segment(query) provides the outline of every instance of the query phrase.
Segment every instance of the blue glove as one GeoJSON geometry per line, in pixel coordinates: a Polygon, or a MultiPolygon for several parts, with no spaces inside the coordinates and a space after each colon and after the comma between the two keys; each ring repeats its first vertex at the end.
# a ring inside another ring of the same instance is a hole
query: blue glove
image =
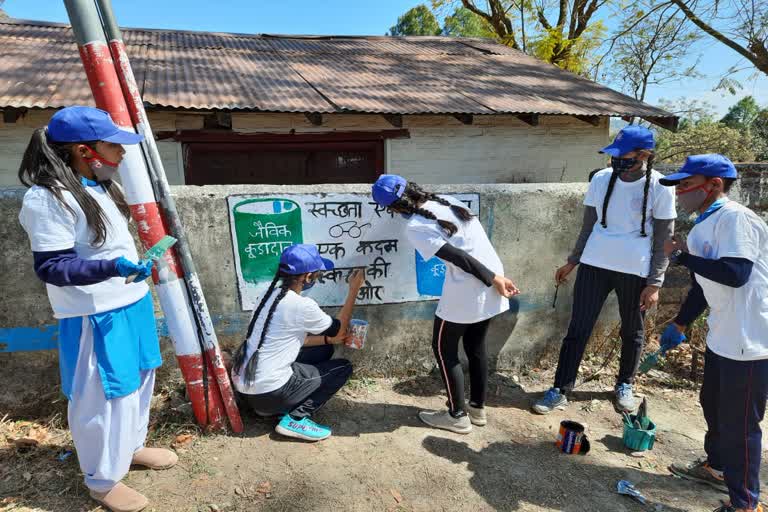
{"type": "Polygon", "coordinates": [[[662,334],[660,342],[660,349],[665,352],[679,345],[687,339],[685,335],[678,331],[677,327],[673,324],[669,324],[662,334]]]}
{"type": "Polygon", "coordinates": [[[138,263],[134,263],[124,257],[121,257],[117,259],[115,266],[118,275],[122,277],[128,277],[132,275],[136,275],[135,282],[142,282],[150,276],[153,265],[153,261],[151,260],[145,262],[141,261],[138,263]]]}

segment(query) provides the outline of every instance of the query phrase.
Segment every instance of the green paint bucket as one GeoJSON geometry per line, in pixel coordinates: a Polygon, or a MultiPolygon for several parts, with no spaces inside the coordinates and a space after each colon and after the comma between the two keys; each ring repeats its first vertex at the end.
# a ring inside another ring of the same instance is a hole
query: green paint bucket
{"type": "Polygon", "coordinates": [[[272,280],[279,264],[280,255],[284,249],[291,245],[303,243],[301,209],[297,203],[288,199],[274,198],[244,200],[233,207],[233,215],[239,259],[243,278],[246,282],[254,284],[272,280]]]}
{"type": "Polygon", "coordinates": [[[624,427],[623,438],[623,442],[626,447],[636,452],[651,450],[655,442],[656,426],[652,421],[649,421],[646,429],[638,428],[633,425],[637,417],[633,415],[629,417],[633,424],[628,424],[625,420],[623,423],[624,427]]]}

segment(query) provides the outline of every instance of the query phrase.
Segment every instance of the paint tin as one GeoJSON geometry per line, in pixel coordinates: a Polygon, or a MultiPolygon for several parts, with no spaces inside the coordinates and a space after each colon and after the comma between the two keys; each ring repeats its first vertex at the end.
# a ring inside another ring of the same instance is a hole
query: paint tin
{"type": "Polygon", "coordinates": [[[355,349],[361,349],[364,347],[367,336],[368,327],[369,325],[367,321],[356,319],[351,319],[349,328],[351,335],[350,341],[346,343],[347,347],[355,349]]]}
{"type": "Polygon", "coordinates": [[[556,446],[564,453],[569,454],[577,454],[586,455],[590,449],[590,444],[585,433],[585,427],[576,421],[565,420],[560,423],[559,431],[556,442],[556,446]]]}
{"type": "Polygon", "coordinates": [[[297,203],[288,199],[274,198],[244,200],[233,207],[233,218],[237,242],[237,247],[243,278],[246,282],[254,284],[272,280],[279,264],[279,260],[283,250],[291,245],[303,243],[303,235],[301,209],[297,203]]]}

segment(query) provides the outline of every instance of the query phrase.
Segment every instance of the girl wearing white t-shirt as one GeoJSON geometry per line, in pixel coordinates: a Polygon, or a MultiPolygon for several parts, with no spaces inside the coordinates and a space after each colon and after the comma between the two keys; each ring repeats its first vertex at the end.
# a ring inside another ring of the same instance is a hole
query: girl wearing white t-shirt
{"type": "Polygon", "coordinates": [[[261,300],[252,317],[245,340],[234,354],[232,370],[233,383],[240,397],[258,414],[265,416],[280,415],[281,419],[276,427],[276,432],[285,436],[311,441],[326,439],[332,433],[330,428],[312,421],[311,416],[331,398],[348,380],[352,372],[352,365],[347,359],[333,359],[334,345],[345,342],[354,304],[364,280],[364,273],[356,271],[350,276],[348,296],[336,320],[323,312],[315,301],[300,294],[313,286],[322,272],[333,269],[333,261],[321,258],[315,245],[297,244],[283,250],[276,275],[261,300]]]}
{"type": "Polygon", "coordinates": [[[573,390],[585,348],[606,299],[613,290],[617,295],[621,320],[620,334],[622,341],[619,372],[615,389],[615,403],[617,410],[630,411],[637,407],[632,390],[644,343],[644,313],[656,303],[668,263],[663,251],[663,243],[673,232],[676,215],[673,193],[658,182],[663,176],[652,168],[655,144],[653,133],[645,127],[629,126],[619,132],[613,143],[600,151],[611,156],[611,167],[597,172],[592,177],[584,203],[585,208],[583,225],[575,247],[564,266],[557,270],[555,278],[558,285],[579,265],[574,291],[571,321],[561,348],[554,385],[533,407],[534,413],[545,414],[567,405],[566,394],[573,390]]]}
{"type": "Polygon", "coordinates": [[[129,211],[119,184],[112,181],[125,152],[121,144],[137,144],[143,136],[119,129],[104,111],[89,107],[69,107],[56,112],[46,128],[36,130],[25,152],[19,171],[19,180],[30,188],[25,194],[19,219],[30,239],[36,274],[45,283],[54,315],[59,321],[59,359],[63,393],[68,397],[68,421],[81,469],[91,496],[115,512],[139,511],[149,504],[145,497],[120,482],[133,463],[159,470],[173,466],[178,459],[171,450],[144,447],[156,369],[161,363],[152,298],[144,281],[151,273],[152,264],[139,262],[133,239],[128,228],[129,211]],[[127,285],[125,277],[137,276],[133,283],[127,285]]]}
{"type": "Polygon", "coordinates": [[[520,293],[512,281],[504,277],[503,266],[478,219],[459,201],[451,197],[432,194],[396,175],[382,175],[372,187],[372,196],[377,203],[409,218],[406,233],[408,239],[425,260],[437,256],[446,262],[445,282],[436,313],[433,331],[433,349],[448,395],[448,410],[441,412],[419,412],[419,418],[430,426],[464,434],[471,432],[473,424],[480,426],[487,422],[484,406],[487,394],[488,367],[485,338],[491,318],[510,309],[508,298],[520,293]],[[469,362],[470,386],[470,403],[465,405],[464,390],[464,377],[458,353],[458,346],[461,339],[469,362]]]}

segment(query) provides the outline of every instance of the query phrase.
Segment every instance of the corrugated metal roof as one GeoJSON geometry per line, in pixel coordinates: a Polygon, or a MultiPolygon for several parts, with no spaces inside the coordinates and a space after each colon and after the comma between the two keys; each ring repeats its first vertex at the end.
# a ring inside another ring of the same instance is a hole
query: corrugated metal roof
{"type": "MultiPolygon", "coordinates": [[[[280,36],[141,29],[124,29],[124,37],[138,83],[143,87],[143,97],[148,106],[187,109],[289,112],[358,112],[404,114],[447,113],[460,114],[526,113],[673,118],[672,114],[488,40],[438,37],[354,37],[280,36]]],[[[92,103],[71,29],[66,25],[14,20],[0,22],[0,46],[3,60],[0,69],[0,107],[59,107],[75,103],[92,103]]]]}

